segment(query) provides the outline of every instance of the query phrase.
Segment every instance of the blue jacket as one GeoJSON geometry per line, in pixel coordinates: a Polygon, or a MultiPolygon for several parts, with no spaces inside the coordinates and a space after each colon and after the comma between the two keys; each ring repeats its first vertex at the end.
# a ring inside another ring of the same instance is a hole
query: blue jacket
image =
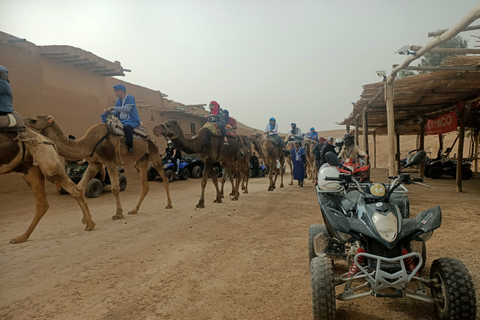
{"type": "MultiPolygon", "coordinates": [[[[128,95],[123,99],[119,98],[116,103],[113,109],[113,115],[119,118],[119,119],[123,124],[130,125],[133,129],[140,125],[140,119],[137,111],[134,96],[128,95]]],[[[107,112],[101,115],[102,122],[106,121],[107,112]]]]}
{"type": "Polygon", "coordinates": [[[12,108],[13,102],[13,97],[10,85],[7,81],[0,79],[0,111],[3,112],[9,113],[13,112],[13,106],[12,108]]]}

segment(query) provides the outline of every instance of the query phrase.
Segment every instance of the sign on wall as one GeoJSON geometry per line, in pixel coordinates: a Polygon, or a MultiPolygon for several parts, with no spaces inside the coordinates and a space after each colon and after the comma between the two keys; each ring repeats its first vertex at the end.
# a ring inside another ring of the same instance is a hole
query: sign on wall
{"type": "Polygon", "coordinates": [[[435,135],[442,134],[457,130],[457,118],[456,113],[457,112],[453,111],[449,113],[432,120],[427,120],[426,126],[427,135],[435,135]]]}

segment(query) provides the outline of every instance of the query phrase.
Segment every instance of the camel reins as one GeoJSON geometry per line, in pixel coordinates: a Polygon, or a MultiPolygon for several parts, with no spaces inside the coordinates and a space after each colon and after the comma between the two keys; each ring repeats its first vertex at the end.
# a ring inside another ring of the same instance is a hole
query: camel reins
{"type": "MultiPolygon", "coordinates": [[[[108,129],[108,132],[97,142],[92,151],[90,155],[88,156],[91,157],[92,157],[95,152],[97,148],[111,133],[112,132],[108,129]]],[[[106,127],[108,128],[108,126],[106,127]]]]}
{"type": "Polygon", "coordinates": [[[173,135],[173,136],[169,138],[171,139],[176,139],[178,137],[178,133],[176,133],[167,128],[165,124],[161,123],[163,124],[160,124],[160,128],[161,127],[167,131],[167,132],[164,136],[167,134],[172,133],[173,135]]]}

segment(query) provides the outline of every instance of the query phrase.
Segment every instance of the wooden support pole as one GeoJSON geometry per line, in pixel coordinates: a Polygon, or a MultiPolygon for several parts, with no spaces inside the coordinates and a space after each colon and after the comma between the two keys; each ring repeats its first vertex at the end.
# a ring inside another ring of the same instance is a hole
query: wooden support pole
{"type": "Polygon", "coordinates": [[[474,155],[475,173],[478,173],[478,159],[479,145],[480,131],[479,129],[475,129],[474,138],[475,136],[474,155]]]}
{"type": "MultiPolygon", "coordinates": [[[[425,120],[424,118],[420,118],[420,136],[418,149],[421,150],[425,150],[425,120]]],[[[425,162],[422,162],[419,166],[419,175],[422,179],[424,176],[424,172],[425,162]]]]}
{"type": "Polygon", "coordinates": [[[355,143],[358,147],[359,143],[359,120],[357,116],[355,119],[355,143]]]}
{"type": "MultiPolygon", "coordinates": [[[[370,154],[369,153],[368,134],[368,109],[366,108],[363,112],[363,124],[362,128],[363,130],[364,150],[367,154],[368,156],[369,157],[365,158],[365,165],[367,165],[370,163],[369,158],[370,154]]],[[[367,178],[370,182],[370,170],[368,170],[367,174],[367,178]]]]}
{"type": "Polygon", "coordinates": [[[438,135],[439,143],[439,149],[437,153],[437,158],[440,158],[442,156],[443,152],[443,135],[441,134],[438,135]]]}
{"type": "Polygon", "coordinates": [[[400,158],[401,158],[400,153],[400,134],[398,130],[396,132],[396,154],[395,156],[397,164],[396,162],[397,171],[396,174],[398,175],[400,172],[401,167],[400,158]]]}
{"type": "Polygon", "coordinates": [[[377,156],[376,158],[376,131],[374,131],[373,136],[373,141],[374,147],[373,145],[374,150],[373,152],[374,158],[373,156],[374,161],[373,159],[373,164],[374,168],[378,167],[376,165],[377,156]]]}
{"type": "Polygon", "coordinates": [[[346,127],[346,133],[349,133],[350,131],[350,125],[347,124],[346,127]]]}
{"type": "Polygon", "coordinates": [[[456,191],[458,192],[462,192],[462,169],[464,144],[465,126],[465,112],[466,108],[464,107],[460,112],[459,118],[460,122],[459,139],[458,151],[457,156],[457,162],[456,183],[456,191]]]}
{"type": "Polygon", "coordinates": [[[388,156],[389,176],[394,176],[395,174],[395,127],[394,108],[393,104],[394,92],[394,85],[393,81],[389,84],[387,81],[385,84],[386,88],[385,91],[385,95],[387,118],[388,147],[388,156]]]}

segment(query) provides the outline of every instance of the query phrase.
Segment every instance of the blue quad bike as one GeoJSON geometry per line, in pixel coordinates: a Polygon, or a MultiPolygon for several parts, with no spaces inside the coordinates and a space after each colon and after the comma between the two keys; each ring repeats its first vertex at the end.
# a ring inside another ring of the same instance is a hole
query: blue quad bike
{"type": "MultiPolygon", "coordinates": [[[[426,262],[426,241],[430,239],[434,230],[440,227],[442,215],[439,205],[416,214],[416,218],[411,218],[407,190],[403,185],[416,184],[422,185],[422,178],[411,178],[409,174],[401,174],[389,178],[391,183],[360,183],[353,178],[351,174],[340,173],[335,167],[341,167],[341,163],[335,154],[328,152],[325,157],[330,166],[320,170],[316,192],[324,224],[310,225],[309,230],[308,251],[310,267],[312,296],[312,309],[315,320],[335,320],[336,300],[347,301],[368,296],[395,298],[411,298],[432,304],[437,319],[476,319],[476,296],[472,280],[468,270],[460,260],[449,257],[438,258],[432,262],[429,276],[420,274],[426,262]],[[333,264],[333,260],[343,260],[347,263],[343,271],[338,270],[343,266],[333,264]]],[[[420,150],[403,169],[421,163],[427,154],[420,150]]]]}
{"type": "MultiPolygon", "coordinates": [[[[175,163],[168,159],[163,159],[162,162],[165,173],[167,178],[171,183],[175,177],[176,168],[175,163]]],[[[180,180],[186,180],[190,177],[190,172],[188,168],[188,163],[182,160],[180,162],[180,168],[178,176],[180,180]]],[[[148,181],[154,181],[159,175],[158,171],[152,166],[147,170],[147,177],[148,181]]]]}

